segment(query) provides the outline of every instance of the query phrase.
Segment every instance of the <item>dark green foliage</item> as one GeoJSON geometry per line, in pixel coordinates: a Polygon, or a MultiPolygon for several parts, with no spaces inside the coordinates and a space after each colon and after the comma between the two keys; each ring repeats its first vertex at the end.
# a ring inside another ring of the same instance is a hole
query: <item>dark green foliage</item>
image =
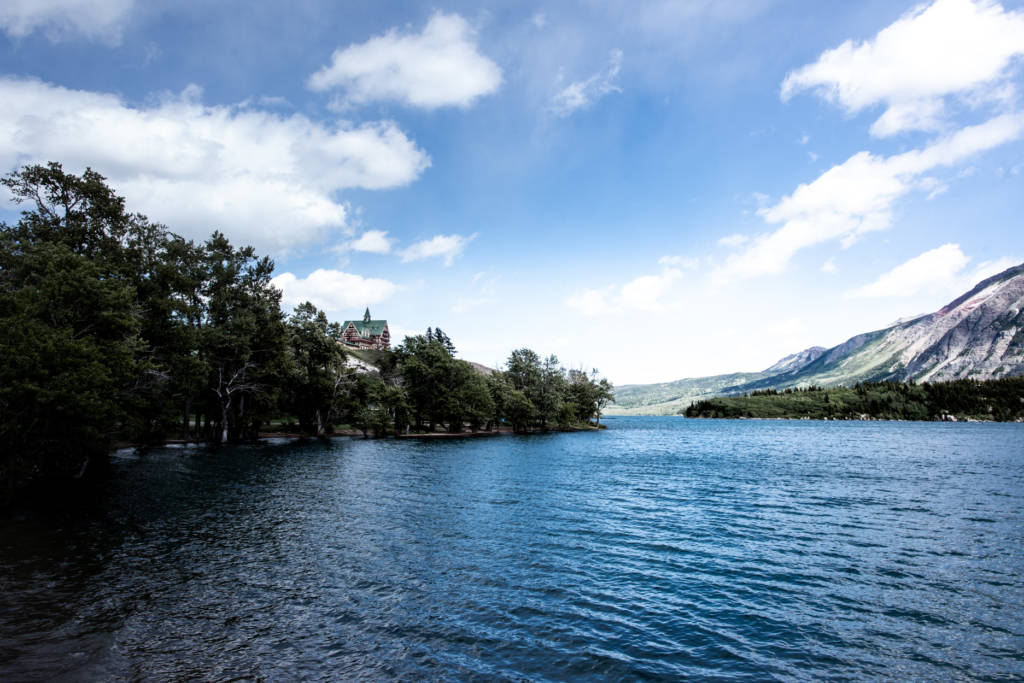
{"type": "Polygon", "coordinates": [[[1,179],[16,201],[28,203],[17,225],[0,225],[0,483],[9,486],[40,476],[78,476],[92,457],[104,457],[115,441],[154,442],[175,437],[218,442],[252,439],[272,418],[296,423],[305,434],[326,435],[342,423],[377,436],[443,428],[450,432],[496,428],[503,421],[520,430],[579,424],[598,418],[611,396],[611,385],[579,371],[564,372],[554,355],[544,361],[526,348],[512,353],[507,373],[484,374],[456,357],[453,342],[438,326],[405,341],[394,351],[351,351],[378,371],[358,373],[347,366],[340,328],[310,303],[301,304],[286,321],[280,309],[281,292],[271,285],[274,263],[249,247],[237,248],[218,232],[199,245],[125,210],[125,204],[92,169],[78,177],[53,164],[25,167],[1,179]]]}
{"type": "Polygon", "coordinates": [[[587,423],[592,419],[599,423],[601,412],[612,398],[613,386],[605,379],[598,380],[596,370],[589,376],[581,370],[566,370],[560,366],[557,357],[553,355],[543,360],[532,350],[524,348],[512,352],[507,362],[502,382],[492,382],[491,386],[497,407],[509,405],[509,412],[503,416],[512,421],[515,427],[544,429],[556,424],[562,427],[587,423]]]}
{"type": "Polygon", "coordinates": [[[289,361],[283,384],[281,409],[297,417],[301,430],[309,434],[324,435],[330,432],[345,406],[355,380],[353,371],[346,367],[346,355],[340,343],[341,333],[339,326],[328,322],[326,315],[307,302],[298,306],[287,322],[289,361]]]}
{"type": "Polygon", "coordinates": [[[434,328],[428,327],[426,333],[425,337],[427,341],[436,342],[442,345],[447,350],[449,354],[454,356],[456,352],[455,348],[450,338],[438,327],[434,328]]]}
{"type": "Polygon", "coordinates": [[[853,419],[867,418],[913,420],[967,419],[1009,421],[1024,418],[1024,377],[1014,377],[988,381],[962,380],[931,384],[921,384],[896,382],[858,383],[853,387],[787,389],[781,392],[774,390],[758,390],[747,395],[715,398],[694,403],[685,412],[686,417],[853,419]]]}
{"type": "Polygon", "coordinates": [[[0,442],[3,446],[0,480],[15,481],[42,475],[62,476],[79,472],[90,457],[106,453],[110,439],[130,417],[133,403],[162,378],[145,356],[142,335],[145,317],[136,296],[136,286],[150,274],[151,261],[145,243],[155,229],[143,218],[125,213],[123,202],[109,191],[98,174],[88,171],[80,178],[64,174],[59,164],[29,167],[2,180],[17,201],[35,201],[36,211],[26,212],[16,226],[0,225],[0,442]]]}
{"type": "Polygon", "coordinates": [[[16,225],[0,224],[0,436],[4,443],[0,478],[10,482],[40,476],[79,473],[90,456],[105,455],[114,440],[155,441],[174,435],[237,439],[255,434],[260,422],[277,411],[277,385],[284,363],[285,338],[278,291],[270,285],[273,262],[257,258],[251,248],[236,249],[219,233],[200,247],[125,209],[125,204],[93,170],[76,177],[53,163],[43,166],[29,166],[2,178],[16,201],[29,203],[16,225]]]}

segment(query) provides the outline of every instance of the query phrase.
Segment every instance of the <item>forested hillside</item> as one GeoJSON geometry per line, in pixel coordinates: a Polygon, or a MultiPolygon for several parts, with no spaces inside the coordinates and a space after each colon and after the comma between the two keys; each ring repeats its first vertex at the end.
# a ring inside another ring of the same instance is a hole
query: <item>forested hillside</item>
{"type": "Polygon", "coordinates": [[[788,389],[782,391],[762,390],[739,396],[721,397],[696,402],[685,410],[686,417],[724,418],[861,419],[1014,421],[1024,419],[1024,376],[988,381],[966,380],[921,384],[896,382],[858,383],[852,387],[788,389]]]}

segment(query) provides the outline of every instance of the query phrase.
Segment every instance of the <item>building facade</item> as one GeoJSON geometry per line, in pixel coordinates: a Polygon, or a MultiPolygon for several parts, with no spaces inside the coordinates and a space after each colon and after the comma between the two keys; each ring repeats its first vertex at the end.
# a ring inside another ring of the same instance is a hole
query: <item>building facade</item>
{"type": "Polygon", "coordinates": [[[343,322],[342,343],[353,348],[379,350],[388,349],[390,345],[390,335],[387,320],[372,320],[368,306],[361,321],[349,320],[343,322]]]}

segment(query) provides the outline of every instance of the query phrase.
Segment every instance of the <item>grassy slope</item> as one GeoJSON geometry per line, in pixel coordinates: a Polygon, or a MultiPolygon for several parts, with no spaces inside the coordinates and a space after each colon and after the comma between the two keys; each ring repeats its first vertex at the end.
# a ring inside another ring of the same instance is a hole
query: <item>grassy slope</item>
{"type": "Polygon", "coordinates": [[[740,387],[770,376],[763,373],[732,373],[732,374],[686,379],[665,383],[645,385],[623,385],[615,388],[615,404],[609,405],[605,412],[609,415],[646,414],[651,415],[676,414],[696,400],[726,393],[734,393],[740,387]]]}
{"type": "Polygon", "coordinates": [[[375,366],[383,354],[381,351],[366,349],[359,349],[345,348],[345,353],[366,363],[375,366]]]}
{"type": "Polygon", "coordinates": [[[714,397],[746,393],[766,389],[783,389],[791,387],[851,385],[859,381],[874,381],[884,378],[892,359],[878,349],[885,329],[853,338],[848,343],[850,348],[837,347],[796,372],[780,373],[738,373],[647,385],[626,385],[616,388],[616,404],[608,409],[607,413],[623,415],[633,414],[654,415],[678,414],[695,401],[714,397]]]}

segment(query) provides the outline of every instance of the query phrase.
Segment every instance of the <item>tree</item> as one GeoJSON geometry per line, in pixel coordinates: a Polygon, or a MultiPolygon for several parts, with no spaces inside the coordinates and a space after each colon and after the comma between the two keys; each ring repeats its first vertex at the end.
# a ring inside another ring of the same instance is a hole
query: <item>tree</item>
{"type": "Polygon", "coordinates": [[[472,430],[476,431],[488,422],[494,411],[494,403],[489,391],[487,383],[467,361],[454,360],[448,380],[448,397],[447,406],[449,431],[460,432],[464,422],[468,422],[472,430]]]}
{"type": "Polygon", "coordinates": [[[546,428],[548,423],[557,421],[567,387],[563,369],[560,367],[559,360],[555,355],[551,355],[542,362],[540,373],[540,380],[537,386],[533,400],[539,416],[541,428],[546,428]]]}
{"type": "Polygon", "coordinates": [[[425,423],[430,431],[434,430],[438,422],[443,422],[450,413],[448,406],[450,383],[450,376],[453,371],[454,360],[442,344],[421,335],[405,337],[403,344],[396,348],[395,352],[415,425],[421,428],[425,423]]]}
{"type": "Polygon", "coordinates": [[[351,374],[346,367],[346,356],[339,342],[340,330],[328,322],[326,315],[308,301],[299,305],[287,322],[289,359],[283,407],[298,417],[301,428],[306,432],[322,436],[330,432],[339,410],[339,403],[345,393],[351,374]]]}
{"type": "Polygon", "coordinates": [[[216,421],[215,440],[235,440],[254,437],[260,424],[275,413],[279,380],[285,370],[286,333],[280,308],[281,293],[270,282],[274,266],[269,258],[257,258],[251,246],[235,250],[221,233],[215,232],[205,246],[205,257],[209,274],[204,293],[208,304],[207,322],[203,342],[211,371],[208,383],[217,408],[214,415],[216,421]]]}
{"type": "Polygon", "coordinates": [[[39,475],[79,474],[91,457],[105,456],[111,440],[130,420],[132,404],[142,388],[158,380],[159,375],[145,357],[145,345],[141,337],[142,322],[135,286],[148,264],[134,257],[127,246],[149,234],[148,221],[126,213],[123,202],[104,185],[102,177],[89,170],[80,177],[65,173],[59,164],[27,167],[2,178],[16,201],[32,203],[15,226],[0,225],[0,440],[4,445],[0,479],[17,480],[39,475]]]}

